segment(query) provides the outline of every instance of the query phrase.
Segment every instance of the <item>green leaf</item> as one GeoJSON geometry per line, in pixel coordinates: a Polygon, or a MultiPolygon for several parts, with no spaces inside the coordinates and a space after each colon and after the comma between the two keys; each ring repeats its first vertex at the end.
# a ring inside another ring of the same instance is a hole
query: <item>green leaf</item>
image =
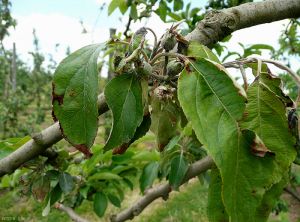
{"type": "Polygon", "coordinates": [[[137,20],[138,18],[137,8],[135,4],[133,4],[132,6],[131,4],[130,16],[133,20],[137,20]]]}
{"type": "Polygon", "coordinates": [[[187,55],[192,57],[201,58],[206,58],[215,62],[220,63],[220,62],[217,56],[207,47],[194,41],[192,41],[189,45],[187,55]]]}
{"type": "Polygon", "coordinates": [[[108,203],[106,195],[102,192],[97,192],[94,197],[94,212],[100,217],[102,217],[104,214],[106,210],[108,203]]]}
{"type": "Polygon", "coordinates": [[[59,178],[59,185],[61,189],[64,193],[68,193],[72,191],[74,187],[74,182],[72,176],[70,174],[63,172],[64,173],[60,173],[59,178]]]}
{"type": "Polygon", "coordinates": [[[268,217],[278,200],[279,200],[284,188],[285,187],[286,187],[289,181],[289,175],[287,172],[285,175],[284,173],[282,180],[278,183],[274,184],[265,194],[261,204],[262,205],[257,208],[256,216],[256,220],[257,222],[262,221],[267,221],[268,217]]]}
{"type": "Polygon", "coordinates": [[[127,5],[126,0],[112,0],[108,7],[108,15],[110,15],[118,8],[119,8],[121,13],[124,14],[127,10],[128,6],[127,5]]]}
{"type": "Polygon", "coordinates": [[[164,147],[168,144],[172,137],[176,135],[176,130],[177,126],[179,109],[173,101],[162,101],[158,98],[154,97],[152,99],[151,105],[152,109],[151,116],[151,121],[152,121],[150,129],[156,136],[156,140],[159,151],[163,151],[164,147]]]}
{"type": "Polygon", "coordinates": [[[171,186],[173,190],[178,190],[179,187],[183,181],[184,178],[189,166],[188,163],[183,154],[183,152],[181,152],[180,155],[175,156],[172,160],[171,164],[171,168],[169,176],[169,183],[171,186]]]}
{"type": "Polygon", "coordinates": [[[100,172],[98,173],[97,173],[93,175],[88,178],[89,181],[94,180],[118,180],[123,179],[118,175],[113,173],[107,172],[100,172]]]}
{"type": "MultiPolygon", "coordinates": [[[[232,80],[222,66],[203,59],[197,59],[195,62],[191,61],[191,73],[184,70],[179,79],[178,92],[179,100],[187,117],[191,122],[198,139],[202,143],[214,160],[219,170],[223,181],[222,194],[224,204],[231,221],[255,221],[255,215],[257,207],[259,207],[265,193],[274,183],[278,183],[281,178],[276,172],[278,169],[277,156],[282,157],[281,153],[275,153],[275,155],[266,155],[263,157],[256,156],[252,151],[252,147],[257,145],[254,140],[257,137],[253,131],[246,130],[242,131],[239,125],[245,109],[245,98],[243,89],[232,80]]],[[[283,168],[286,168],[293,156],[290,144],[292,140],[290,136],[281,141],[289,141],[282,148],[287,152],[285,162],[283,168]]],[[[285,127],[280,130],[269,128],[265,133],[275,132],[277,138],[278,134],[288,135],[285,131],[285,127]]],[[[277,127],[278,122],[281,127],[283,122],[287,123],[286,117],[272,119],[277,127]]],[[[251,116],[258,116],[258,110],[252,110],[251,116]]],[[[274,152],[276,148],[272,146],[267,145],[268,149],[274,152]]],[[[269,114],[274,112],[270,107],[265,112],[269,114]]],[[[250,98],[248,104],[251,103],[250,98]]]]}
{"type": "Polygon", "coordinates": [[[159,167],[159,163],[157,162],[152,162],[148,164],[144,167],[144,168],[141,176],[139,182],[140,180],[140,190],[141,190],[143,194],[145,190],[146,189],[150,187],[151,187],[154,181],[157,177],[159,167]]]}
{"type": "Polygon", "coordinates": [[[104,148],[106,151],[114,148],[122,144],[130,141],[134,135],[138,126],[141,124],[143,117],[142,91],[140,83],[136,76],[131,74],[123,74],[116,77],[109,82],[105,88],[105,96],[107,103],[113,114],[113,126],[108,140],[104,148]]]}
{"type": "Polygon", "coordinates": [[[183,1],[184,0],[174,0],[173,9],[175,11],[181,10],[182,9],[184,4],[183,1]]]}
{"type": "Polygon", "coordinates": [[[89,156],[90,154],[88,148],[92,147],[98,128],[98,110],[97,106],[98,82],[97,59],[100,51],[104,48],[105,44],[94,44],[81,48],[70,55],[61,62],[54,73],[53,82],[53,117],[58,120],[64,137],[69,142],[79,150],[89,156]]]}
{"type": "Polygon", "coordinates": [[[111,203],[115,206],[119,208],[121,207],[121,203],[118,197],[114,195],[110,194],[108,194],[108,198],[111,203]]]}
{"type": "Polygon", "coordinates": [[[62,194],[62,190],[59,184],[57,184],[51,191],[49,195],[50,200],[50,204],[51,206],[59,200],[60,200],[62,194]]]}
{"type": "Polygon", "coordinates": [[[167,13],[169,10],[169,9],[165,1],[163,0],[161,0],[159,4],[159,6],[157,10],[155,12],[161,19],[161,20],[165,22],[166,20],[167,13]]]}
{"type": "Polygon", "coordinates": [[[229,221],[229,219],[225,208],[223,203],[221,190],[222,192],[222,179],[219,170],[215,167],[211,169],[210,175],[210,179],[209,190],[208,199],[207,214],[210,222],[220,222],[220,221],[224,222],[229,221]]]}

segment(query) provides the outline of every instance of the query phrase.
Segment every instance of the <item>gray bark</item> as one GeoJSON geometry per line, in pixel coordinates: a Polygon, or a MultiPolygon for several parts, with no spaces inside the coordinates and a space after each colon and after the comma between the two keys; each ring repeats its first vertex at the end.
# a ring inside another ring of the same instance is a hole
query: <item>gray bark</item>
{"type": "Polygon", "coordinates": [[[206,14],[205,18],[200,22],[198,23],[196,28],[190,33],[186,37],[188,41],[196,41],[204,45],[208,46],[217,42],[221,40],[228,35],[234,31],[253,26],[289,18],[300,18],[300,0],[269,0],[267,1],[252,3],[247,3],[234,7],[218,11],[214,10],[206,14]]]}

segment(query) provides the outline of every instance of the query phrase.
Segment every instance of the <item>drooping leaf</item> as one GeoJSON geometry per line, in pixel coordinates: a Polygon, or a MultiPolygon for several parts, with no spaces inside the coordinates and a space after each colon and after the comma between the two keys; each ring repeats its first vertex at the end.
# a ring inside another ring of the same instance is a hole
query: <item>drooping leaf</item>
{"type": "Polygon", "coordinates": [[[150,113],[148,113],[148,114],[144,116],[142,121],[140,125],[140,126],[137,127],[135,134],[134,134],[132,139],[128,142],[121,145],[113,150],[113,154],[122,154],[127,150],[129,146],[137,140],[144,136],[149,130],[151,125],[151,120],[150,113]]]}
{"type": "Polygon", "coordinates": [[[34,198],[39,201],[43,201],[46,196],[50,190],[50,181],[49,177],[45,176],[40,176],[42,177],[37,178],[37,180],[33,181],[33,183],[31,187],[31,191],[34,198]]]}
{"type": "Polygon", "coordinates": [[[104,48],[105,44],[94,44],[81,48],[70,55],[61,62],[54,73],[53,82],[53,98],[52,102],[53,106],[53,115],[54,119],[58,120],[64,137],[69,142],[79,150],[89,156],[91,155],[89,149],[93,144],[97,131],[98,125],[98,112],[97,105],[98,83],[97,60],[100,50],[104,48]]]}
{"type": "Polygon", "coordinates": [[[121,207],[121,203],[118,197],[114,195],[110,194],[108,194],[108,198],[111,203],[115,206],[119,208],[121,207]]]}
{"type": "Polygon", "coordinates": [[[248,96],[248,101],[242,124],[242,128],[251,130],[255,132],[269,149],[274,152],[278,168],[276,171],[279,177],[281,178],[282,173],[286,173],[295,156],[295,151],[294,147],[295,141],[293,138],[289,129],[286,114],[286,104],[281,95],[284,95],[280,88],[281,82],[274,78],[267,78],[265,73],[261,73],[255,80],[253,84],[249,87],[247,92],[248,96]]]}
{"type": "Polygon", "coordinates": [[[150,128],[152,132],[156,135],[156,140],[159,151],[163,151],[164,147],[168,144],[172,137],[176,135],[176,128],[178,120],[178,116],[179,110],[174,102],[170,100],[166,101],[162,101],[159,99],[153,96],[151,104],[152,109],[151,118],[151,126],[150,128]]]}
{"type": "Polygon", "coordinates": [[[148,164],[144,167],[144,168],[141,176],[139,181],[140,183],[140,190],[141,190],[143,194],[145,190],[146,189],[150,187],[151,187],[154,181],[157,177],[159,167],[159,163],[157,162],[152,162],[148,164]]]}
{"type": "MultiPolygon", "coordinates": [[[[255,221],[254,217],[256,209],[260,205],[265,193],[274,183],[278,183],[282,176],[276,175],[277,165],[277,153],[263,157],[256,157],[250,150],[255,138],[255,133],[249,130],[241,131],[239,124],[242,118],[245,108],[245,97],[244,92],[241,87],[231,79],[223,67],[204,59],[198,59],[194,62],[191,61],[191,72],[185,71],[181,74],[179,81],[179,100],[187,117],[191,122],[198,139],[202,143],[214,160],[220,172],[223,184],[222,189],[222,193],[224,204],[231,221],[255,221]]],[[[285,167],[289,165],[290,153],[286,159],[285,167]]],[[[269,146],[263,141],[270,150],[274,152],[273,146],[269,146]]],[[[285,141],[289,141],[291,137],[287,137],[285,141]]],[[[267,132],[273,131],[273,129],[268,129],[267,132]]],[[[277,119],[272,119],[272,121],[277,121],[277,119]]],[[[262,136],[258,134],[262,140],[262,136]]]]}
{"type": "Polygon", "coordinates": [[[107,103],[113,114],[113,126],[108,140],[105,145],[104,150],[109,150],[114,148],[118,146],[123,143],[129,142],[135,134],[137,128],[141,123],[143,118],[143,114],[142,93],[141,86],[136,76],[131,74],[123,74],[116,77],[109,82],[105,88],[105,95],[107,103]]]}
{"type": "Polygon", "coordinates": [[[207,214],[210,222],[220,222],[220,221],[224,222],[229,221],[229,219],[225,208],[223,203],[222,196],[222,179],[219,170],[215,167],[211,169],[210,175],[210,179],[209,190],[208,199],[207,214]]]}
{"type": "Polygon", "coordinates": [[[192,57],[201,58],[206,58],[215,62],[220,63],[220,62],[217,56],[207,47],[194,41],[192,41],[189,45],[187,55],[192,57]]]}
{"type": "Polygon", "coordinates": [[[171,167],[169,177],[169,183],[171,186],[173,190],[178,190],[179,187],[183,181],[184,178],[189,166],[188,163],[183,154],[183,152],[181,152],[181,153],[173,158],[171,162],[171,167]]]}
{"type": "Polygon", "coordinates": [[[72,191],[74,187],[74,182],[72,177],[69,173],[63,172],[64,173],[60,173],[59,178],[59,185],[61,189],[64,193],[68,193],[72,191]]]}
{"type": "Polygon", "coordinates": [[[108,203],[106,195],[102,192],[97,192],[94,197],[94,212],[100,217],[102,217],[104,214],[106,210],[108,203]]]}
{"type": "Polygon", "coordinates": [[[269,89],[271,91],[277,95],[286,105],[287,107],[291,107],[293,104],[293,102],[290,97],[283,92],[282,87],[282,80],[276,76],[271,73],[267,65],[264,63],[261,64],[261,70],[258,70],[258,64],[252,63],[250,63],[246,65],[251,68],[254,76],[259,76],[260,80],[259,79],[260,82],[265,84],[269,89]]]}

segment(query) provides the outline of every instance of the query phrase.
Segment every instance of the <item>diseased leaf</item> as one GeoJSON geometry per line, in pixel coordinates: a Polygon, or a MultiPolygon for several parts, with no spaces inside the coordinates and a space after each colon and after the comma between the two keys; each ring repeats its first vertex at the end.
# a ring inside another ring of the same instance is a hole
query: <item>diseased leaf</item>
{"type": "Polygon", "coordinates": [[[42,177],[37,178],[37,180],[33,181],[33,183],[31,187],[31,191],[34,198],[38,201],[42,202],[50,190],[50,181],[49,177],[45,176],[40,176],[42,177]]]}
{"type": "Polygon", "coordinates": [[[172,137],[176,135],[176,128],[178,120],[178,116],[179,110],[175,103],[174,102],[170,100],[166,101],[162,101],[159,99],[153,96],[151,104],[152,109],[151,116],[151,121],[152,121],[150,129],[156,136],[156,140],[159,151],[163,151],[164,147],[168,144],[172,137]]]}
{"type": "Polygon", "coordinates": [[[149,112],[148,114],[144,116],[142,122],[138,128],[137,128],[135,133],[132,139],[128,142],[121,145],[113,150],[113,154],[123,154],[128,148],[131,144],[142,137],[149,131],[151,123],[151,119],[150,114],[149,112]]]}
{"type": "Polygon", "coordinates": [[[229,221],[229,219],[225,208],[223,203],[222,196],[222,179],[219,170],[215,167],[211,169],[210,176],[210,180],[208,198],[207,214],[210,222],[224,222],[229,221]]]}
{"type": "Polygon", "coordinates": [[[141,190],[143,194],[144,192],[147,188],[151,187],[154,181],[157,177],[159,167],[159,163],[157,162],[152,162],[148,164],[144,167],[144,168],[141,176],[139,181],[140,183],[140,190],[141,190]]]}
{"type": "Polygon", "coordinates": [[[206,58],[215,62],[220,63],[220,62],[217,56],[207,47],[194,41],[192,41],[189,45],[187,55],[192,57],[201,58],[206,58]]]}
{"type": "Polygon", "coordinates": [[[106,151],[114,148],[122,144],[130,141],[133,137],[136,131],[137,127],[141,124],[143,117],[143,113],[142,92],[140,83],[136,76],[132,74],[123,74],[116,77],[109,82],[105,88],[105,95],[107,103],[113,114],[113,124],[111,132],[107,142],[104,148],[106,151]]]}
{"type": "Polygon", "coordinates": [[[54,119],[59,121],[62,133],[66,140],[83,153],[88,156],[91,156],[89,149],[93,144],[98,128],[98,111],[97,106],[98,84],[97,60],[100,50],[104,48],[105,44],[94,44],[81,48],[70,55],[61,62],[54,73],[53,82],[53,98],[52,102],[53,106],[53,115],[54,119]]]}
{"type": "Polygon", "coordinates": [[[100,217],[102,217],[104,214],[106,210],[108,203],[106,195],[102,192],[97,192],[94,197],[94,212],[100,217]]]}
{"type": "Polygon", "coordinates": [[[61,189],[64,193],[68,193],[72,191],[74,187],[74,183],[73,179],[71,175],[65,172],[61,173],[60,172],[59,179],[59,185],[61,189]]]}
{"type": "Polygon", "coordinates": [[[177,11],[183,8],[184,3],[183,0],[174,0],[173,6],[173,10],[176,11],[177,11]]]}
{"type": "Polygon", "coordinates": [[[171,163],[171,167],[169,177],[169,183],[171,186],[173,190],[178,190],[179,187],[183,181],[184,178],[189,166],[188,163],[183,154],[183,152],[181,152],[180,155],[175,156],[172,160],[171,163]]]}
{"type": "Polygon", "coordinates": [[[248,96],[248,101],[243,120],[241,124],[242,128],[251,130],[255,132],[263,142],[265,146],[272,151],[275,155],[276,162],[278,163],[277,168],[275,172],[277,173],[279,178],[289,169],[289,167],[295,156],[295,151],[294,147],[295,141],[290,132],[286,115],[286,108],[285,103],[280,96],[280,82],[275,78],[268,78],[264,76],[268,74],[261,73],[256,79],[253,84],[249,87],[247,92],[248,96]]]}
{"type": "MultiPolygon", "coordinates": [[[[275,118],[268,117],[267,121],[273,121],[275,125],[276,129],[269,127],[264,130],[264,135],[274,131],[275,136],[268,136],[276,141],[280,133],[286,138],[281,141],[290,141],[280,148],[273,143],[269,144],[264,140],[264,136],[257,132],[257,134],[262,140],[268,149],[275,153],[275,155],[265,155],[264,158],[255,156],[251,151],[251,146],[256,136],[252,130],[256,130],[254,126],[246,128],[251,130],[241,130],[240,124],[245,108],[245,97],[243,89],[234,82],[229,76],[223,67],[204,59],[197,59],[195,62],[191,61],[190,68],[190,72],[185,71],[180,75],[178,90],[179,100],[187,117],[191,122],[198,139],[202,143],[214,160],[220,172],[223,184],[222,189],[222,195],[224,204],[231,221],[255,221],[256,208],[260,206],[263,199],[265,192],[270,189],[273,184],[278,182],[282,179],[282,174],[290,163],[290,159],[294,158],[294,152],[291,146],[292,141],[291,137],[287,135],[286,127],[280,123],[287,123],[286,117],[275,118]],[[277,162],[283,160],[283,155],[286,155],[283,166],[277,162]]],[[[247,115],[257,117],[259,110],[255,109],[251,109],[247,115]]],[[[271,106],[266,110],[262,110],[266,114],[275,114],[271,106]]],[[[274,94],[271,98],[272,101],[277,98],[274,94]]],[[[286,112],[282,109],[280,115],[286,112]]],[[[249,97],[248,106],[252,99],[249,97]]]]}

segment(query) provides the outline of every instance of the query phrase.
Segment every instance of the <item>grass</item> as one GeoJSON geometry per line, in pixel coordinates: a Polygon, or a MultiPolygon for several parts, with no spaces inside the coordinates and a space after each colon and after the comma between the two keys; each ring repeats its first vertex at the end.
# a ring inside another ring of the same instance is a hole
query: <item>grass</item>
{"type": "Polygon", "coordinates": [[[172,192],[169,199],[165,202],[160,199],[155,202],[145,210],[140,217],[139,217],[134,221],[155,222],[159,221],[168,222],[197,222],[204,222],[208,221],[206,212],[207,196],[207,186],[201,185],[198,180],[195,179],[190,183],[181,188],[180,193],[176,192],[172,192]]]}

